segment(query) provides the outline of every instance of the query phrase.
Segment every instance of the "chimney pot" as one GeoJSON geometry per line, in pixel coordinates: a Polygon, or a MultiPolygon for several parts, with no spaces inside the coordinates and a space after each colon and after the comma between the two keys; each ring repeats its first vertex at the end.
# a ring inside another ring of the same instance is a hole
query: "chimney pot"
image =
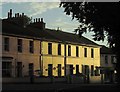
{"type": "Polygon", "coordinates": [[[24,13],[22,13],[22,18],[24,15],[24,13]]]}
{"type": "Polygon", "coordinates": [[[15,12],[15,17],[17,17],[17,14],[15,12]]]}
{"type": "Polygon", "coordinates": [[[35,24],[35,20],[34,18],[34,22],[35,24]]]}
{"type": "Polygon", "coordinates": [[[21,13],[20,16],[21,17],[22,17],[21,13]]]}
{"type": "Polygon", "coordinates": [[[40,18],[38,18],[38,19],[40,23],[40,18]]]}
{"type": "Polygon", "coordinates": [[[8,11],[8,18],[10,18],[10,13],[8,11]]]}
{"type": "Polygon", "coordinates": [[[43,18],[41,18],[41,22],[43,22],[43,18]]]}
{"type": "Polygon", "coordinates": [[[9,17],[12,18],[12,9],[10,9],[10,12],[9,17]]]}
{"type": "Polygon", "coordinates": [[[37,23],[37,19],[36,17],[36,21],[37,23]]]}
{"type": "Polygon", "coordinates": [[[19,17],[19,13],[17,13],[17,17],[19,17]]]}

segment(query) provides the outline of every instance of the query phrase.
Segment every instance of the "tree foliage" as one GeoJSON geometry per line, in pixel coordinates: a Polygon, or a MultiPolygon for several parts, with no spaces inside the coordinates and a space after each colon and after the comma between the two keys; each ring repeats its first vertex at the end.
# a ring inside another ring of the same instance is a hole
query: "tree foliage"
{"type": "Polygon", "coordinates": [[[85,32],[87,31],[87,27],[89,31],[94,31],[95,35],[92,36],[94,36],[94,40],[101,41],[99,40],[103,40],[104,42],[105,35],[107,35],[109,44],[113,47],[115,43],[116,39],[116,36],[118,36],[119,27],[120,25],[119,21],[120,13],[120,3],[112,3],[108,2],[104,3],[100,2],[99,3],[93,2],[61,2],[60,6],[64,8],[64,13],[65,11],[66,15],[72,15],[72,19],[76,18],[81,24],[85,24],[87,25],[86,27],[82,25],[81,25],[76,29],[75,30],[76,32],[79,31],[79,35],[80,35],[85,32]]]}
{"type": "MultiPolygon", "coordinates": [[[[115,53],[117,57],[117,62],[116,66],[117,74],[117,80],[120,85],[120,82],[120,50],[120,31],[120,22],[120,3],[118,2],[86,2],[61,2],[60,5],[60,7],[63,7],[66,14],[67,15],[72,15],[72,19],[76,19],[75,18],[80,22],[80,26],[76,29],[75,28],[75,32],[79,32],[80,37],[82,33],[87,32],[87,28],[89,31],[93,31],[95,34],[94,36],[93,34],[94,40],[98,41],[103,40],[103,42],[106,35],[109,45],[113,50],[115,53]],[[86,25],[88,26],[83,26],[86,25]]],[[[65,0],[61,0],[63,1],[65,0]]]]}

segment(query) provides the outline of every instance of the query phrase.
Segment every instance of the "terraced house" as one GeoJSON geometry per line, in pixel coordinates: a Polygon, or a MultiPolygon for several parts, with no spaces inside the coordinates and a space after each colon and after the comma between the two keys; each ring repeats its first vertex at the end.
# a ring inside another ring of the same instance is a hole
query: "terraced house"
{"type": "Polygon", "coordinates": [[[100,76],[99,72],[100,62],[100,46],[97,44],[86,38],[82,36],[80,37],[76,34],[69,33],[59,30],[54,30],[46,28],[45,27],[45,23],[43,22],[43,18],[38,18],[34,19],[34,21],[27,25],[25,25],[25,17],[24,13],[20,14],[15,14],[14,18],[12,15],[12,11],[11,9],[9,13],[8,11],[8,18],[2,20],[2,34],[1,34],[3,42],[2,45],[3,49],[2,56],[2,76],[5,77],[23,77],[28,76],[32,73],[29,71],[35,72],[40,70],[40,75],[43,76],[63,76],[75,74],[79,74],[80,73],[84,75],[95,76],[100,76]]]}

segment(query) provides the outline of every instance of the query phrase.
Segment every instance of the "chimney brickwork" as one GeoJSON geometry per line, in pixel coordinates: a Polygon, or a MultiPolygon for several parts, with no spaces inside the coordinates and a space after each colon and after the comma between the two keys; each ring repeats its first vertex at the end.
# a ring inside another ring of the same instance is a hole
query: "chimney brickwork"
{"type": "MultiPolygon", "coordinates": [[[[15,13],[15,16],[12,16],[12,9],[10,9],[10,11],[8,13],[8,19],[14,22],[15,22],[20,25],[23,26],[25,25],[24,20],[24,15],[25,17],[24,13],[20,14],[19,13],[15,13]]],[[[28,24],[31,26],[33,26],[43,30],[45,29],[45,24],[43,20],[43,18],[38,18],[34,19],[33,23],[28,24]]]]}

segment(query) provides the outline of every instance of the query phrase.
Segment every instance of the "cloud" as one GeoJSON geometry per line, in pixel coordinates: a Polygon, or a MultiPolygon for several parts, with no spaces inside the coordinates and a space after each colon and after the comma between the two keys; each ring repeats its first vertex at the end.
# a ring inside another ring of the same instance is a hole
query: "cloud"
{"type": "Polygon", "coordinates": [[[47,2],[42,2],[36,3],[38,2],[32,2],[34,3],[30,3],[29,6],[30,10],[28,11],[30,15],[31,16],[35,16],[39,14],[41,14],[47,11],[52,9],[57,8],[59,7],[59,3],[57,2],[53,2],[45,3],[47,2]],[[31,8],[30,9],[30,7],[31,7],[31,8]]]}
{"type": "Polygon", "coordinates": [[[60,0],[8,0],[10,1],[6,0],[2,0],[2,2],[60,2],[60,0]]]}
{"type": "Polygon", "coordinates": [[[73,32],[74,30],[74,29],[78,27],[78,23],[74,21],[68,22],[70,21],[67,21],[65,17],[59,17],[56,21],[52,23],[48,23],[48,28],[51,27],[55,28],[56,29],[59,27],[61,30],[69,32],[73,32]]]}

